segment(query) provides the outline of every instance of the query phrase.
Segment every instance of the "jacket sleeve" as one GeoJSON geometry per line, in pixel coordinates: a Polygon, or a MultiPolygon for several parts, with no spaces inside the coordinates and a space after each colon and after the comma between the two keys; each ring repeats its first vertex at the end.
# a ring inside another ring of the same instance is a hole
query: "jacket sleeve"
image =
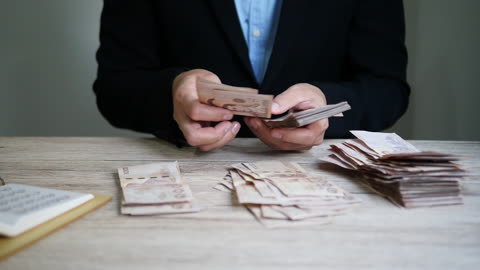
{"type": "Polygon", "coordinates": [[[352,137],[347,130],[356,129],[361,129],[373,131],[383,130],[393,125],[407,109],[410,89],[406,81],[407,52],[404,43],[405,31],[403,5],[401,0],[386,1],[382,0],[357,1],[351,24],[347,47],[345,78],[337,82],[324,82],[318,81],[310,83],[320,88],[324,93],[329,104],[347,100],[353,108],[344,113],[345,117],[339,118],[330,118],[331,127],[327,131],[326,137],[352,137]]]}
{"type": "Polygon", "coordinates": [[[176,76],[187,69],[182,67],[165,67],[160,57],[162,37],[158,34],[151,1],[145,0],[105,0],[101,18],[100,41],[100,47],[97,53],[98,71],[93,87],[96,95],[98,108],[104,117],[115,127],[131,129],[136,131],[154,134],[156,136],[176,143],[182,135],[173,119],[173,108],[171,90],[173,81],[176,76]]]}

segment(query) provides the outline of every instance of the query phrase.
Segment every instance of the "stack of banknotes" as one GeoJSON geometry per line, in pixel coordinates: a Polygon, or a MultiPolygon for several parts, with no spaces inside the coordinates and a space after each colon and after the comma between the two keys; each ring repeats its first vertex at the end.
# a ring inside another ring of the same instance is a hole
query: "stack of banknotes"
{"type": "Polygon", "coordinates": [[[228,85],[216,83],[201,79],[197,81],[197,91],[200,102],[210,105],[227,109],[238,115],[250,116],[264,118],[264,123],[271,128],[294,128],[304,126],[322,119],[334,116],[342,116],[342,112],[350,109],[348,102],[341,102],[337,104],[328,105],[302,111],[295,112],[291,111],[287,115],[274,119],[270,119],[273,96],[259,94],[257,89],[241,87],[236,87],[228,85]]]}
{"type": "Polygon", "coordinates": [[[325,118],[328,118],[334,116],[343,116],[341,113],[352,108],[350,106],[346,101],[335,104],[327,105],[311,109],[300,111],[290,111],[287,115],[274,119],[263,119],[263,121],[268,127],[273,128],[294,128],[304,126],[325,118]]]}
{"type": "Polygon", "coordinates": [[[174,162],[163,162],[141,165],[119,168],[118,173],[123,196],[121,203],[121,213],[128,215],[145,215],[168,214],[196,212],[200,211],[200,206],[193,196],[189,186],[184,181],[176,161],[174,162]]]}
{"type": "Polygon", "coordinates": [[[234,164],[224,179],[213,188],[225,191],[234,191],[239,203],[247,207],[258,220],[268,228],[296,225],[326,224],[332,222],[332,217],[344,214],[354,206],[360,203],[360,199],[330,182],[324,179],[315,178],[308,174],[306,170],[296,163],[284,161],[262,161],[253,163],[242,163],[234,164]]]}
{"type": "Polygon", "coordinates": [[[338,165],[346,169],[358,171],[360,179],[364,184],[378,193],[388,198],[395,203],[407,208],[427,207],[462,204],[462,198],[460,192],[460,180],[468,173],[453,161],[458,161],[458,157],[449,154],[429,151],[421,151],[394,133],[381,133],[362,131],[350,131],[358,138],[330,145],[332,154],[322,160],[338,165]]]}

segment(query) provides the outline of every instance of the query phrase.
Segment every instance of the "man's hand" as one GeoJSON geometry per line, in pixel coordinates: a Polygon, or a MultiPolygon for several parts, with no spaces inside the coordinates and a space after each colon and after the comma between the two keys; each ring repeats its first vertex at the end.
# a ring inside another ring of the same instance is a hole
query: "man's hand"
{"type": "Polygon", "coordinates": [[[196,81],[200,78],[219,83],[221,83],[219,77],[207,70],[197,69],[182,73],[175,78],[172,89],[174,112],[173,116],[179,127],[183,133],[188,144],[199,147],[200,150],[207,151],[222,147],[234,139],[240,128],[239,122],[230,122],[233,116],[232,112],[228,110],[199,103],[196,86],[196,81]],[[213,127],[210,125],[210,121],[221,122],[213,127]]]}
{"type": "MultiPolygon", "coordinates": [[[[250,117],[246,117],[245,121],[255,135],[266,144],[275,149],[284,150],[307,150],[316,145],[320,145],[323,141],[325,132],[328,127],[328,119],[321,120],[300,128],[288,129],[276,128],[272,129],[268,127],[258,118],[250,117]]],[[[326,105],[326,98],[322,91],[318,88],[312,85],[305,83],[301,83],[292,86],[274,99],[272,107],[272,114],[281,114],[292,108],[295,110],[304,110],[326,105]]]]}

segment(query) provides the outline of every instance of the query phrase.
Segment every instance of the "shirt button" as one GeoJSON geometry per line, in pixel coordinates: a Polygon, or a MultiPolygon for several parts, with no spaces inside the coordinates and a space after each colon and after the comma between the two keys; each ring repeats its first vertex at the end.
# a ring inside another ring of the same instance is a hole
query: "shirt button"
{"type": "Polygon", "coordinates": [[[253,34],[255,37],[259,37],[261,35],[261,31],[257,29],[253,31],[253,34]]]}

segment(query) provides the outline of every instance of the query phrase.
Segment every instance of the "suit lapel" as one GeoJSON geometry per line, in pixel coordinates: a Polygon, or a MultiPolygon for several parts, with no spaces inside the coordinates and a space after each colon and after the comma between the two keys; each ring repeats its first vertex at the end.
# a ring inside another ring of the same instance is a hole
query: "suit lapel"
{"type": "Polygon", "coordinates": [[[297,38],[298,33],[302,32],[302,26],[304,22],[303,18],[305,12],[308,8],[308,0],[292,1],[294,0],[283,0],[283,3],[281,11],[276,35],[271,57],[270,58],[264,79],[262,83],[261,88],[269,90],[271,83],[275,80],[289,56],[289,47],[294,42],[300,42],[297,38]]]}
{"type": "Polygon", "coordinates": [[[246,69],[255,82],[255,79],[252,67],[249,58],[248,54],[248,50],[238,18],[235,5],[233,0],[208,0],[213,11],[216,17],[219,22],[219,24],[234,50],[238,56],[242,64],[246,69]]]}

